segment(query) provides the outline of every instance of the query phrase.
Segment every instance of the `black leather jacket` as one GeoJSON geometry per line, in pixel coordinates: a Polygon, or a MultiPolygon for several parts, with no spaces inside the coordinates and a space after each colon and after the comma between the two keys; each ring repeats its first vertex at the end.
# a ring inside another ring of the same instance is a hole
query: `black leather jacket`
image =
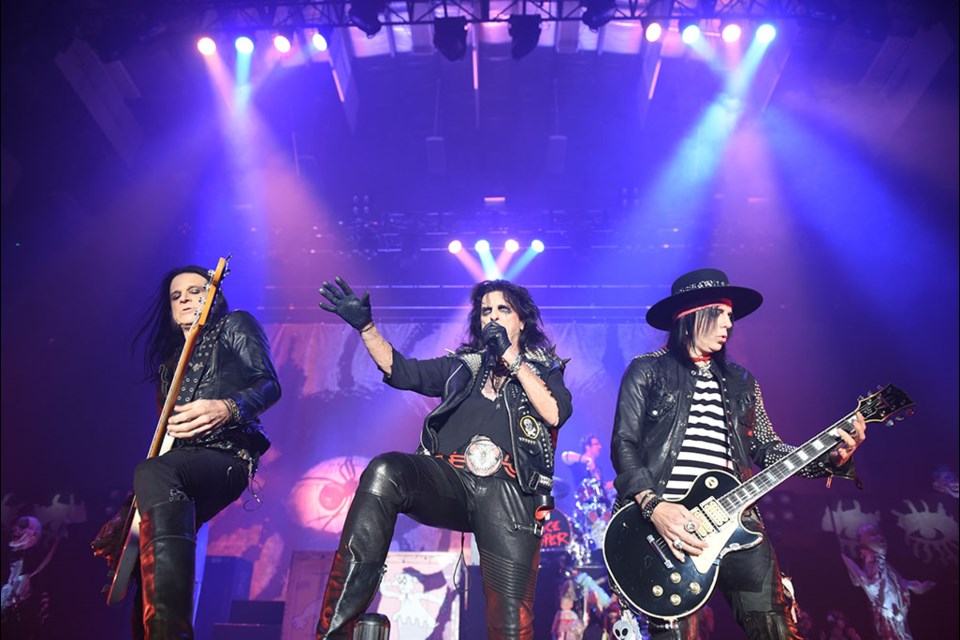
{"type": "MultiPolygon", "coordinates": [[[[571,396],[563,381],[564,362],[542,350],[524,352],[524,358],[544,381],[557,403],[559,412],[559,421],[556,427],[549,426],[532,406],[519,382],[512,378],[504,387],[505,403],[509,416],[512,450],[511,455],[521,489],[528,494],[550,495],[553,484],[555,449],[557,431],[572,414],[571,396]]],[[[442,398],[437,407],[425,417],[417,453],[432,455],[437,454],[438,438],[437,433],[458,405],[469,396],[475,380],[483,364],[484,354],[462,350],[447,356],[426,360],[407,359],[394,349],[391,376],[383,378],[392,387],[404,390],[412,390],[427,396],[442,398]]]]}
{"type": "MultiPolygon", "coordinates": [[[[666,349],[633,358],[622,378],[614,423],[611,456],[616,475],[615,486],[621,499],[628,499],[647,489],[663,494],[681,447],[695,386],[696,365],[678,362],[666,349]]],[[[749,371],[739,365],[727,362],[728,374],[719,378],[726,421],[731,435],[731,445],[736,474],[743,482],[752,475],[752,462],[763,469],[796,449],[784,443],[775,432],[765,410],[759,385],[749,371]]],[[[824,454],[799,473],[807,477],[841,476],[853,477],[852,461],[839,468],[830,462],[828,454],[824,454]]]]}
{"type": "MultiPolygon", "coordinates": [[[[198,399],[232,399],[236,404],[240,420],[233,419],[213,430],[188,439],[176,439],[174,447],[191,446],[216,448],[228,451],[248,461],[255,467],[258,459],[271,445],[264,432],[259,417],[281,397],[281,391],[277,375],[270,357],[269,345],[262,327],[252,315],[243,311],[234,311],[205,328],[194,350],[177,403],[181,404],[198,399]]],[[[173,374],[164,366],[161,370],[160,400],[165,397],[173,374]]]]}

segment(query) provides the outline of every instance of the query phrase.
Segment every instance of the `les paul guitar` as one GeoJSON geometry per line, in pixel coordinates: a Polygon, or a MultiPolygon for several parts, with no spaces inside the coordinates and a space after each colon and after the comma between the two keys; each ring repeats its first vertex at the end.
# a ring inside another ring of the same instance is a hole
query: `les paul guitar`
{"type": "Polygon", "coordinates": [[[854,433],[853,420],[858,410],[868,422],[883,422],[915,404],[906,394],[891,384],[860,400],[858,408],[783,458],[742,484],[732,475],[723,471],[708,471],[699,476],[685,496],[677,501],[691,512],[698,526],[695,535],[709,545],[699,557],[688,556],[679,563],[669,550],[669,542],[663,539],[653,525],[642,517],[639,505],[635,501],[613,514],[603,544],[604,560],[614,587],[633,609],[649,616],[670,620],[689,615],[704,604],[714,589],[721,560],[727,553],[755,546],[762,541],[762,535],[743,527],[740,516],[761,497],[841,442],[839,430],[854,433]]]}
{"type": "MultiPolygon", "coordinates": [[[[172,414],[192,354],[201,330],[206,324],[209,314],[223,278],[227,273],[228,257],[219,259],[218,264],[205,288],[200,309],[186,337],[158,422],[148,453],[147,458],[159,456],[171,449],[174,439],[167,434],[167,422],[172,414]]],[[[139,538],[140,516],[135,499],[124,524],[124,544],[108,590],[107,605],[117,605],[124,599],[139,558],[139,538]]]]}

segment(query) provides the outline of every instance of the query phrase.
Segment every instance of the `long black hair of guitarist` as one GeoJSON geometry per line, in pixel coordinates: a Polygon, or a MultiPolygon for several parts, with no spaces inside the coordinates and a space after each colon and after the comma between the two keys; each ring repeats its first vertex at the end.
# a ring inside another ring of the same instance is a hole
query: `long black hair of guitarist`
{"type": "MultiPolygon", "coordinates": [[[[617,475],[615,482],[620,504],[638,503],[640,520],[653,525],[646,539],[633,541],[636,549],[653,549],[654,557],[668,568],[664,584],[647,585],[637,578],[638,593],[621,594],[625,602],[651,600],[650,610],[681,613],[689,592],[706,596],[715,583],[732,607],[737,621],[751,639],[800,638],[788,610],[776,558],[766,535],[759,543],[751,536],[751,546],[723,555],[718,572],[710,576],[714,582],[701,584],[680,576],[693,567],[696,559],[715,553],[704,530],[710,517],[699,517],[680,502],[697,487],[696,480],[704,474],[723,472],[745,482],[752,474],[752,464],[765,469],[795,450],[778,438],[766,413],[758,383],[749,371],[726,359],[726,345],[735,322],[759,308],[763,296],[750,288],[731,286],[725,273],[715,269],[700,269],[681,276],[673,284],[670,296],[652,306],[645,318],[652,327],[670,332],[666,348],[633,358],[621,380],[610,453],[617,475]],[[671,581],[679,585],[675,593],[671,581]]],[[[852,422],[851,434],[840,430],[841,446],[824,452],[799,473],[807,477],[853,476],[851,455],[865,437],[865,420],[858,412],[852,422]]],[[[696,638],[697,615],[694,610],[685,615],[664,613],[661,618],[648,616],[648,627],[654,640],[696,638]]],[[[763,532],[755,505],[742,513],[743,528],[763,532]]],[[[717,486],[717,479],[707,475],[706,487],[717,486]]],[[[616,555],[605,543],[605,557],[616,555]]]]}
{"type": "MultiPolygon", "coordinates": [[[[255,318],[245,311],[230,311],[221,291],[215,297],[206,308],[209,312],[195,343],[172,413],[165,426],[169,449],[138,464],[134,477],[134,493],[140,516],[139,535],[140,581],[132,622],[134,638],[193,638],[193,610],[196,540],[196,530],[244,493],[261,457],[270,445],[258,417],[279,399],[281,392],[265,333],[255,318]]],[[[187,336],[205,305],[210,272],[194,265],[171,270],[164,278],[134,344],[143,343],[145,375],[156,385],[158,404],[162,407],[176,375],[187,336]]]]}

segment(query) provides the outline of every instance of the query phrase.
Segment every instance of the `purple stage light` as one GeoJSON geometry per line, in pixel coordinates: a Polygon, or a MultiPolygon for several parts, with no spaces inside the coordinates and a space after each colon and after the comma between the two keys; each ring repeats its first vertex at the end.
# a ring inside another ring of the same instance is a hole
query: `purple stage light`
{"type": "Polygon", "coordinates": [[[545,246],[543,242],[538,239],[534,239],[531,243],[530,247],[533,252],[537,253],[541,253],[545,250],[545,246]]]}
{"type": "Polygon", "coordinates": [[[645,37],[648,42],[655,42],[659,41],[663,33],[663,26],[658,22],[652,22],[645,28],[645,37]]]}
{"type": "Polygon", "coordinates": [[[505,243],[505,250],[510,253],[515,253],[519,250],[519,246],[520,246],[518,241],[514,239],[508,239],[505,243]]]}
{"type": "Polygon", "coordinates": [[[486,239],[481,239],[476,242],[474,246],[475,250],[479,253],[490,253],[490,244],[486,239]]]}
{"type": "Polygon", "coordinates": [[[463,246],[461,241],[457,240],[452,240],[448,245],[448,251],[453,254],[458,254],[462,250],[463,246]]]}
{"type": "Polygon", "coordinates": [[[291,51],[292,45],[290,39],[286,36],[282,34],[278,34],[273,38],[273,43],[276,50],[281,53],[287,53],[291,51]]]}
{"type": "Polygon", "coordinates": [[[742,30],[739,24],[731,23],[724,26],[721,32],[721,36],[724,41],[728,43],[733,43],[739,40],[742,34],[742,30]]]}
{"type": "Polygon", "coordinates": [[[216,51],[216,43],[210,36],[204,36],[197,40],[197,48],[200,53],[205,56],[213,55],[216,51]]]}

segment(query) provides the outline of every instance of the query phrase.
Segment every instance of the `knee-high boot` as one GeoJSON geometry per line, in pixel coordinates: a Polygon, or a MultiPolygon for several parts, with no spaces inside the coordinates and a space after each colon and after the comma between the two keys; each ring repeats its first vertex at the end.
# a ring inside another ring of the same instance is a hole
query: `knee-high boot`
{"type": "Polygon", "coordinates": [[[321,612],[316,631],[317,640],[350,640],[357,619],[364,614],[374,598],[385,570],[384,563],[396,523],[396,510],[388,505],[380,496],[358,490],[346,519],[339,546],[334,558],[323,598],[321,612]]]}
{"type": "Polygon", "coordinates": [[[194,503],[185,499],[157,504],[142,515],[140,534],[141,571],[143,592],[143,622],[147,640],[193,640],[193,608],[196,544],[194,503]]]}

